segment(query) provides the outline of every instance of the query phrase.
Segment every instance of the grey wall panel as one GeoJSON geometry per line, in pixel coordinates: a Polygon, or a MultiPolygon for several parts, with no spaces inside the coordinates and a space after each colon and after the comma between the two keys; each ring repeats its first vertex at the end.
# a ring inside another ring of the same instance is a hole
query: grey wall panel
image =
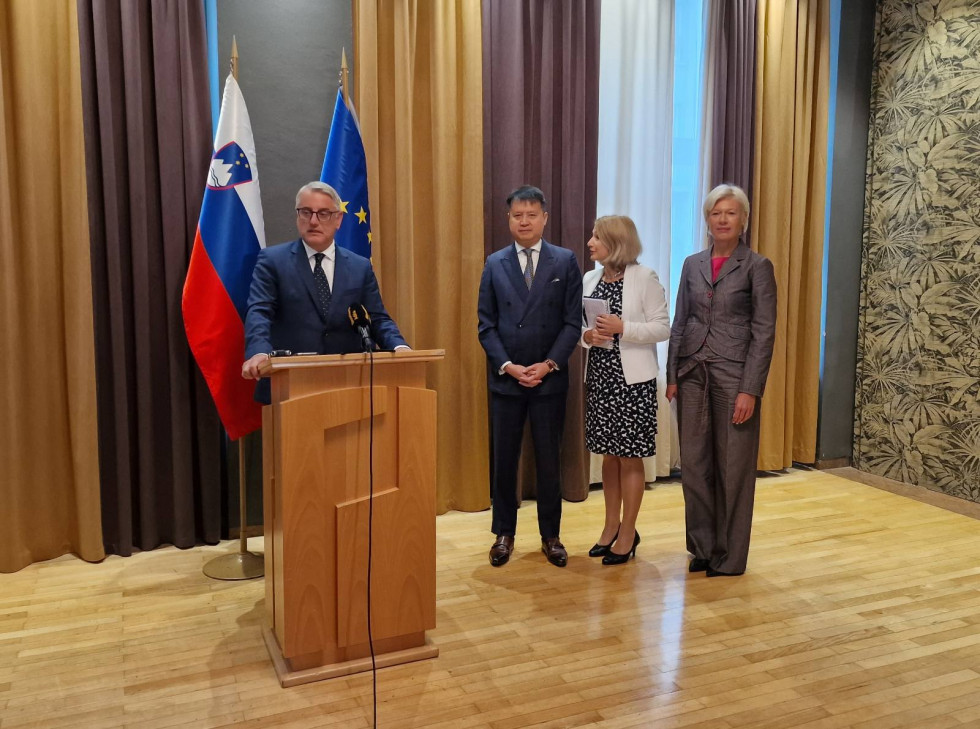
{"type": "Polygon", "coordinates": [[[239,82],[249,111],[256,149],[268,245],[296,238],[294,194],[302,184],[319,178],[337,88],[342,48],[346,47],[349,65],[353,66],[352,13],[350,0],[218,0],[219,80],[222,88],[227,74],[233,34],[237,39],[239,54],[239,82]]]}
{"type": "MultiPolygon", "coordinates": [[[[353,69],[351,0],[218,0],[219,95],[227,78],[232,39],[235,35],[239,53],[239,83],[248,108],[256,148],[267,245],[272,245],[296,238],[294,193],[302,184],[319,178],[337,90],[342,48],[346,48],[349,66],[353,69]]],[[[261,438],[248,438],[246,449],[248,524],[255,525],[263,523],[261,438]]],[[[230,446],[228,454],[229,484],[229,519],[232,530],[238,529],[238,466],[236,445],[230,446]]]]}
{"type": "Polygon", "coordinates": [[[824,345],[824,364],[821,376],[817,449],[818,462],[851,457],[852,449],[856,358],[867,158],[867,144],[869,127],[875,9],[875,0],[841,0],[841,12],[834,142],[827,257],[824,345]]]}

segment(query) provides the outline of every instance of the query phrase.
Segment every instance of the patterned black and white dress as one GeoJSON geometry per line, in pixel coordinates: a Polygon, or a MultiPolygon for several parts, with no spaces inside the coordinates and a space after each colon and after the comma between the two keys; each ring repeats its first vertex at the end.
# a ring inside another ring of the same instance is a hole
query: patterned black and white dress
{"type": "MultiPolygon", "coordinates": [[[[588,450],[597,454],[641,458],[655,455],[655,438],[657,431],[657,403],[655,379],[630,385],[625,382],[621,361],[619,335],[615,335],[613,348],[591,347],[588,351],[588,366],[586,380],[586,442],[588,450]]],[[[623,279],[612,283],[600,280],[590,296],[608,300],[611,314],[622,315],[623,279]]]]}

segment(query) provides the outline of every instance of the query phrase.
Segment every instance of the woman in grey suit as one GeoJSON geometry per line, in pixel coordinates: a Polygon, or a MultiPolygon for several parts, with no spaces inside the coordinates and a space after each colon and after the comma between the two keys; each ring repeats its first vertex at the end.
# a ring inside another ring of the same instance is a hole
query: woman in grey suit
{"type": "Polygon", "coordinates": [[[709,577],[741,575],[745,571],[750,540],[759,440],[759,400],[763,393],[773,351],[776,315],[776,286],[772,262],[751,250],[740,238],[748,226],[749,202],[742,188],[726,184],[715,187],[702,205],[712,246],[687,258],[683,264],[669,346],[666,397],[678,399],[682,484],[685,499],[687,546],[693,557],[688,569],[692,572],[705,571],[709,577]]]}
{"type": "Polygon", "coordinates": [[[586,443],[591,452],[603,455],[602,467],[605,521],[599,540],[588,553],[593,557],[601,557],[604,565],[623,564],[633,557],[640,538],[635,526],[645,487],[642,458],[655,454],[657,390],[656,383],[658,368],[656,343],[666,340],[670,333],[665,293],[655,271],[636,262],[642,248],[635,224],[626,216],[605,216],[596,220],[592,237],[588,244],[592,259],[603,266],[585,274],[583,288],[584,296],[606,300],[609,313],[597,317],[594,328],[584,326],[581,343],[589,351],[586,366],[586,443]]]}

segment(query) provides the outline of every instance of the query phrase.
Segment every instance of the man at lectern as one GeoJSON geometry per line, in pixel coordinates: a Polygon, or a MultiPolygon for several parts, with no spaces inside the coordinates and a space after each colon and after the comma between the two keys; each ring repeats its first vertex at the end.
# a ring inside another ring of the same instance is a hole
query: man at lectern
{"type": "Polygon", "coordinates": [[[537,187],[521,186],[507,199],[509,227],[514,242],[488,257],[481,279],[478,302],[479,338],[488,358],[488,386],[491,397],[492,462],[492,530],[496,537],[488,556],[493,566],[501,566],[509,560],[514,544],[517,516],[517,473],[525,422],[530,422],[535,454],[538,525],[544,553],[550,563],[563,568],[567,562],[567,553],[559,538],[561,512],[560,451],[568,386],[568,360],[581,335],[582,301],[582,273],[575,255],[569,250],[547,243],[541,238],[548,218],[544,194],[537,187]]]}
{"type": "MultiPolygon", "coordinates": [[[[245,379],[259,379],[258,367],[276,350],[288,350],[293,353],[338,354],[363,351],[362,336],[352,324],[347,311],[352,307],[367,310],[372,340],[383,350],[409,348],[383,304],[377,280],[369,260],[334,244],[334,237],[343,220],[340,196],[333,187],[321,182],[310,182],[299,189],[296,198],[297,227],[300,237],[292,242],[263,249],[259,254],[253,273],[245,323],[246,359],[241,369],[245,379]]],[[[271,398],[267,379],[256,387],[256,400],[267,404],[271,398]]]]}

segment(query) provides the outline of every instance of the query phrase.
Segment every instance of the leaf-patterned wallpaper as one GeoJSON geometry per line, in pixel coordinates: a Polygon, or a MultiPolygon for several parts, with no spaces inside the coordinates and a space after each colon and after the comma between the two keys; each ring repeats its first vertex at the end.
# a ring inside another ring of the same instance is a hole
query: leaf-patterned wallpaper
{"type": "Polygon", "coordinates": [[[864,232],[855,419],[854,462],[862,470],[980,502],[980,160],[980,3],[976,0],[881,0],[878,5],[864,232]]]}

